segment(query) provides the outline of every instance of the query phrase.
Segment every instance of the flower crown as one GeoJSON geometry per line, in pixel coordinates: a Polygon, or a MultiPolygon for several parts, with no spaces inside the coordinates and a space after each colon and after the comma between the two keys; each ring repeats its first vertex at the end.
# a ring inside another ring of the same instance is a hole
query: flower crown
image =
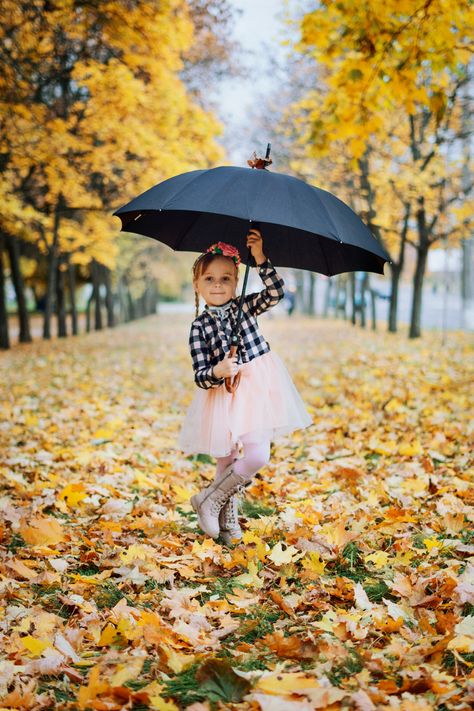
{"type": "Polygon", "coordinates": [[[236,265],[237,267],[241,262],[240,255],[238,250],[233,246],[224,242],[220,241],[213,244],[206,250],[206,253],[219,254],[225,256],[231,257],[236,265]]]}

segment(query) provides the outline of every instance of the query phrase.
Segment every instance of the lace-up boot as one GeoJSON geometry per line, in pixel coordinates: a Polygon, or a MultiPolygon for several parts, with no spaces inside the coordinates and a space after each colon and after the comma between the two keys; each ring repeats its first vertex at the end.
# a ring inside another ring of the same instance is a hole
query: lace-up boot
{"type": "Polygon", "coordinates": [[[249,482],[249,478],[238,475],[234,470],[232,462],[223,472],[221,476],[199,492],[191,497],[190,501],[193,508],[197,515],[200,528],[208,535],[213,538],[217,538],[219,534],[219,514],[222,508],[229,498],[239,491],[249,482]]]}

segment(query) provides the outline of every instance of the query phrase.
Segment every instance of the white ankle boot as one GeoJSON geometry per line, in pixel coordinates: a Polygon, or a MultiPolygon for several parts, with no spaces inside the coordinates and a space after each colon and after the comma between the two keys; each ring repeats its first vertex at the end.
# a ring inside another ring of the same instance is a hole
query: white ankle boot
{"type": "Polygon", "coordinates": [[[244,485],[248,483],[249,479],[238,475],[233,468],[233,462],[223,471],[221,476],[199,492],[191,497],[190,501],[193,508],[197,515],[200,528],[208,535],[213,538],[217,538],[219,534],[219,514],[222,508],[231,496],[241,490],[244,485]]]}
{"type": "MultiPolygon", "coordinates": [[[[242,491],[238,491],[237,493],[232,495],[224,505],[219,514],[219,524],[220,534],[226,545],[238,542],[242,539],[242,530],[241,530],[238,518],[238,508],[239,498],[238,494],[242,491]]],[[[243,490],[244,486],[240,488],[243,490]]]]}

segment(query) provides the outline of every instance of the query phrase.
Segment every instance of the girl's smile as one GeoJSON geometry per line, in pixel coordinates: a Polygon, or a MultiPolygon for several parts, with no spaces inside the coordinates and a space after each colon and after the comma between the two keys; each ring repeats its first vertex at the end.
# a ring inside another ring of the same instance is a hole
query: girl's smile
{"type": "Polygon", "coordinates": [[[234,297],[237,284],[236,270],[231,260],[225,257],[221,258],[218,257],[212,261],[207,269],[197,280],[195,287],[200,295],[206,302],[210,306],[221,306],[234,297]]]}

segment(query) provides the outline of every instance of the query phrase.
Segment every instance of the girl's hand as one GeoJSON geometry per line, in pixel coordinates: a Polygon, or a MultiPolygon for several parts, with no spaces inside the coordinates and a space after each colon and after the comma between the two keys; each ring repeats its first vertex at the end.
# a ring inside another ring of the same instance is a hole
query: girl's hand
{"type": "Polygon", "coordinates": [[[260,232],[257,228],[250,228],[250,229],[247,235],[247,247],[250,248],[252,254],[257,264],[264,262],[266,258],[263,252],[263,241],[262,236],[260,232]]]}
{"type": "Polygon", "coordinates": [[[223,378],[234,377],[240,369],[240,365],[237,364],[237,355],[230,357],[230,350],[220,362],[213,367],[213,373],[215,377],[219,378],[223,378]]]}

